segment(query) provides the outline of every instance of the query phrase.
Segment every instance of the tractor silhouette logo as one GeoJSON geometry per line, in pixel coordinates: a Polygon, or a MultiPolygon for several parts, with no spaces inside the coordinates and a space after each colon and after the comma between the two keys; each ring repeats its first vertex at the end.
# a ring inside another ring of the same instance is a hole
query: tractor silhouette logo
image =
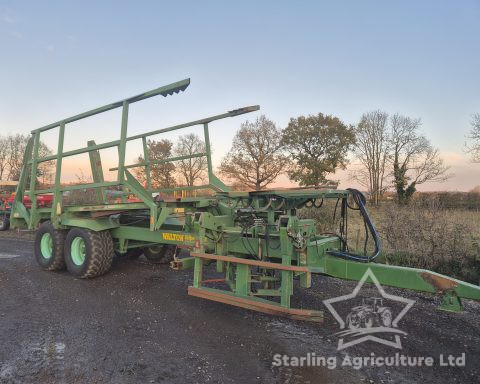
{"type": "Polygon", "coordinates": [[[323,302],[338,322],[340,326],[341,331],[333,335],[339,336],[338,346],[338,350],[347,348],[365,341],[372,341],[389,346],[400,349],[402,348],[400,335],[406,336],[408,334],[398,328],[398,323],[415,302],[414,300],[404,298],[386,293],[375,276],[370,268],[368,268],[352,293],[323,301],[323,302]],[[358,295],[364,284],[367,279],[375,285],[380,295],[373,297],[361,299],[358,295]],[[340,302],[352,303],[354,305],[346,316],[345,321],[332,304],[340,302]],[[403,309],[395,310],[392,305],[404,304],[403,309]],[[384,335],[389,337],[379,337],[384,335]]]}
{"type": "Polygon", "coordinates": [[[354,307],[347,317],[346,322],[349,329],[354,330],[360,328],[369,328],[381,326],[390,327],[392,320],[392,310],[388,307],[383,305],[383,298],[368,298],[363,300],[362,305],[354,307]]]}

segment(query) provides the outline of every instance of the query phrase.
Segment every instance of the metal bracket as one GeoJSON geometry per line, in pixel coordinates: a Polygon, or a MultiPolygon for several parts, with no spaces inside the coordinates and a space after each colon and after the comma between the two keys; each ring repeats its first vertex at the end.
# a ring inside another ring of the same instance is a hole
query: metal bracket
{"type": "Polygon", "coordinates": [[[445,292],[442,298],[442,303],[439,308],[440,309],[445,311],[456,312],[461,312],[463,311],[463,307],[460,299],[455,292],[455,291],[450,290],[445,292]]]}

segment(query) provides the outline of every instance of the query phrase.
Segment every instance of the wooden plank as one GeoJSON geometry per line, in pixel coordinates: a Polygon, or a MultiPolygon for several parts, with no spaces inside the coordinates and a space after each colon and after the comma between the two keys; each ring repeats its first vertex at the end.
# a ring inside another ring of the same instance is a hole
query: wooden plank
{"type": "Polygon", "coordinates": [[[18,185],[18,181],[2,180],[0,180],[0,186],[16,186],[18,185]]]}
{"type": "Polygon", "coordinates": [[[291,266],[257,260],[252,260],[229,256],[208,254],[202,253],[191,253],[191,256],[198,257],[203,259],[218,260],[226,262],[230,262],[240,264],[245,264],[270,269],[274,269],[290,271],[299,272],[309,272],[308,267],[298,266],[291,266]]]}
{"type": "Polygon", "coordinates": [[[256,311],[274,315],[278,315],[300,320],[319,322],[323,322],[323,312],[321,311],[293,308],[286,308],[274,303],[270,303],[257,299],[238,297],[232,294],[227,293],[223,293],[218,290],[205,288],[196,288],[189,285],[188,292],[189,295],[214,301],[256,311]]]}

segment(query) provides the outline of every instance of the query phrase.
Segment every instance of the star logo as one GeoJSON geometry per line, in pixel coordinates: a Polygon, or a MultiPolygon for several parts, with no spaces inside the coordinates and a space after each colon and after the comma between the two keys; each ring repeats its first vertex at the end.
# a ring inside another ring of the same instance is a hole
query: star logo
{"type": "Polygon", "coordinates": [[[408,334],[398,329],[398,323],[413,305],[416,301],[386,293],[376,277],[370,268],[368,268],[352,293],[345,295],[325,300],[323,302],[328,309],[339,323],[341,331],[335,334],[339,337],[338,350],[344,349],[349,347],[369,340],[385,345],[400,349],[402,348],[400,336],[408,334]],[[361,305],[354,306],[344,320],[331,304],[335,303],[342,302],[352,299],[359,299],[357,296],[363,285],[368,278],[374,283],[381,296],[372,298],[363,299],[361,305]],[[393,317],[393,310],[388,306],[383,304],[387,301],[391,301],[406,304],[394,319],[393,317]],[[394,334],[394,340],[389,340],[374,335],[383,334],[394,334]]]}

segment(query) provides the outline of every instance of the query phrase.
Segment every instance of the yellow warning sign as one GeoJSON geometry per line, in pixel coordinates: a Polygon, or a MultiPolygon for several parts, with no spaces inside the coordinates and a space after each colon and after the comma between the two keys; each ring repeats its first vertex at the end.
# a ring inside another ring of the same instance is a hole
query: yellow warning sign
{"type": "Polygon", "coordinates": [[[167,233],[162,233],[163,240],[181,242],[191,242],[195,241],[195,237],[191,235],[187,234],[167,233]]]}

